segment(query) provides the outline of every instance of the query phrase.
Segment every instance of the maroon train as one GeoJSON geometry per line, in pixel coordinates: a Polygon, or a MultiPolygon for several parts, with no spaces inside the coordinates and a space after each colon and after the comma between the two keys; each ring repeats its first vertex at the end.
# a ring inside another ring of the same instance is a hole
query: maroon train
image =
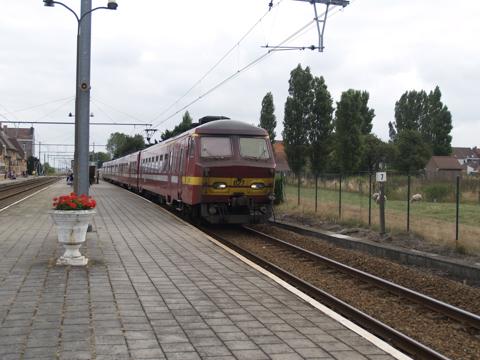
{"type": "Polygon", "coordinates": [[[200,125],[175,137],[138,152],[104,163],[101,172],[103,179],[123,186],[138,192],[156,196],[160,202],[171,205],[194,218],[201,218],[210,223],[230,223],[234,224],[263,222],[271,216],[274,186],[275,164],[272,148],[266,130],[238,121],[215,117],[206,117],[199,120],[200,125]]]}

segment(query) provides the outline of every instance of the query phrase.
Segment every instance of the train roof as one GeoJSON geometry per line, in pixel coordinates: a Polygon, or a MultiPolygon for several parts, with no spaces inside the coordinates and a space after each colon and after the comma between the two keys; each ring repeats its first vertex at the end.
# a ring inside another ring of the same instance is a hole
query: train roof
{"type": "Polygon", "coordinates": [[[235,120],[215,120],[199,126],[194,128],[194,132],[198,134],[228,134],[243,135],[264,136],[268,135],[267,131],[259,127],[235,120]]]}

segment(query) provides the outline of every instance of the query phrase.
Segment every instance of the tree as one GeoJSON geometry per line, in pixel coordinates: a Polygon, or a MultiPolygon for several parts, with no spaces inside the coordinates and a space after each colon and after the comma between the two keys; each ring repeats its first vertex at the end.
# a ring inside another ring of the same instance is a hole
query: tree
{"type": "Polygon", "coordinates": [[[284,129],[282,134],[288,163],[290,168],[298,178],[298,204],[300,201],[300,175],[306,163],[306,154],[308,147],[308,140],[307,136],[310,110],[313,97],[312,88],[312,83],[313,79],[309,67],[302,69],[300,63],[295,69],[291,71],[289,82],[289,95],[285,103],[284,120],[284,129]]]}
{"type": "Polygon", "coordinates": [[[133,136],[133,137],[125,134],[116,132],[116,133],[111,134],[106,147],[108,152],[111,154],[114,159],[134,152],[145,148],[145,144],[144,140],[142,136],[138,134],[133,136]]]}
{"type": "Polygon", "coordinates": [[[439,156],[451,154],[451,142],[452,138],[450,134],[452,127],[452,121],[451,114],[448,109],[441,101],[441,91],[437,85],[436,88],[428,94],[423,90],[418,92],[413,90],[405,93],[401,96],[400,100],[396,102],[395,107],[396,131],[399,133],[406,129],[411,130],[415,130],[419,132],[423,140],[430,148],[432,153],[439,156]]]}
{"type": "Polygon", "coordinates": [[[389,128],[389,136],[390,142],[394,142],[397,134],[394,124],[390,121],[388,124],[389,128]]]}
{"type": "Polygon", "coordinates": [[[429,115],[428,117],[429,121],[428,132],[423,133],[424,137],[429,144],[430,144],[433,155],[438,156],[447,156],[451,154],[452,150],[451,144],[452,138],[450,134],[452,127],[452,117],[447,107],[441,102],[441,92],[438,86],[428,94],[428,111],[429,115]]]}
{"type": "Polygon", "coordinates": [[[102,167],[103,163],[111,160],[111,156],[109,153],[101,152],[90,152],[89,156],[90,160],[96,162],[96,163],[98,167],[102,167]]]}
{"type": "Polygon", "coordinates": [[[43,165],[43,171],[44,175],[54,175],[55,173],[55,169],[47,162],[46,161],[43,165]]]}
{"type": "Polygon", "coordinates": [[[369,95],[368,91],[355,91],[355,94],[358,98],[360,108],[359,109],[361,120],[361,131],[362,135],[367,135],[371,133],[372,127],[372,122],[375,115],[374,110],[368,107],[369,95]]]}
{"type": "Polygon", "coordinates": [[[168,130],[166,130],[162,133],[161,138],[162,140],[166,140],[170,138],[180,134],[191,129],[192,125],[192,119],[188,111],[186,111],[182,119],[182,122],[176,126],[175,127],[172,131],[168,130]]]}
{"type": "Polygon", "coordinates": [[[315,77],[313,81],[313,102],[309,119],[310,123],[307,134],[310,146],[309,154],[312,172],[316,178],[325,170],[327,164],[328,156],[331,151],[333,124],[333,101],[330,93],[326,85],[323,77],[315,77]]]}
{"type": "Polygon", "coordinates": [[[397,134],[397,139],[395,144],[396,148],[396,153],[395,168],[406,173],[416,171],[424,168],[431,155],[429,147],[423,140],[421,135],[417,130],[405,129],[397,134]]]}
{"type": "Polygon", "coordinates": [[[363,146],[362,132],[366,127],[364,121],[362,105],[362,98],[356,90],[351,89],[342,93],[340,102],[337,102],[337,106],[335,124],[335,152],[338,163],[342,173],[351,173],[358,170],[362,156],[363,146]]]}
{"type": "Polygon", "coordinates": [[[420,119],[426,116],[427,110],[427,94],[423,89],[419,92],[412,90],[404,93],[395,105],[395,126],[397,133],[399,133],[404,130],[415,130],[420,131],[420,119]]]}
{"type": "Polygon", "coordinates": [[[39,163],[39,159],[33,156],[29,156],[27,160],[27,173],[28,175],[32,175],[33,173],[33,171],[37,171],[37,164],[39,163]]]}
{"type": "Polygon", "coordinates": [[[363,150],[361,164],[361,168],[369,171],[370,172],[377,170],[380,162],[384,162],[391,163],[394,159],[394,148],[393,144],[384,142],[375,135],[373,134],[368,134],[363,137],[363,150]]]}
{"type": "Polygon", "coordinates": [[[275,110],[273,100],[273,96],[271,92],[268,92],[264,97],[262,101],[262,105],[260,117],[260,122],[259,126],[267,131],[269,135],[270,141],[273,144],[275,141],[275,135],[276,137],[275,129],[277,124],[276,121],[276,117],[274,113],[275,110]]]}

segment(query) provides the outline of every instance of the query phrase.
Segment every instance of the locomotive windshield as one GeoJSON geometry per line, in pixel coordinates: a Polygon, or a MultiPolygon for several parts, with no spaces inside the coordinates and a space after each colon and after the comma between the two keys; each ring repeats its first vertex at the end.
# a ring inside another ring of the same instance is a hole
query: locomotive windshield
{"type": "Polygon", "coordinates": [[[223,158],[232,156],[232,152],[231,139],[228,137],[201,137],[201,156],[205,158],[223,158]]]}
{"type": "Polygon", "coordinates": [[[247,137],[249,138],[241,137],[240,140],[240,155],[245,158],[249,158],[265,160],[270,158],[270,154],[269,154],[266,140],[263,138],[255,138],[247,137]]]}

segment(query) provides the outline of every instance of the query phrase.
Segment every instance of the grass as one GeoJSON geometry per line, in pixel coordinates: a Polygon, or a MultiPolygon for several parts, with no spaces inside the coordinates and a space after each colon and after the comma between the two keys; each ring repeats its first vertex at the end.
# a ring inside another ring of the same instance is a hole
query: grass
{"type": "MultiPolygon", "coordinates": [[[[455,203],[435,203],[422,201],[410,204],[410,230],[425,239],[439,245],[461,248],[463,252],[480,254],[480,205],[460,203],[459,222],[459,242],[455,243],[455,227],[456,207],[455,203]]],[[[339,222],[348,225],[368,226],[368,187],[366,193],[356,192],[342,192],[342,200],[341,219],[339,215],[339,195],[338,191],[326,189],[319,189],[318,196],[318,211],[315,215],[315,188],[301,187],[301,194],[300,207],[297,206],[297,186],[285,185],[286,202],[278,207],[279,212],[289,211],[316,217],[334,222],[339,222]]],[[[398,200],[386,200],[386,223],[388,232],[405,232],[407,221],[407,202],[398,200]]],[[[379,224],[379,212],[378,205],[372,201],[371,213],[372,227],[377,228],[379,224]]]]}

